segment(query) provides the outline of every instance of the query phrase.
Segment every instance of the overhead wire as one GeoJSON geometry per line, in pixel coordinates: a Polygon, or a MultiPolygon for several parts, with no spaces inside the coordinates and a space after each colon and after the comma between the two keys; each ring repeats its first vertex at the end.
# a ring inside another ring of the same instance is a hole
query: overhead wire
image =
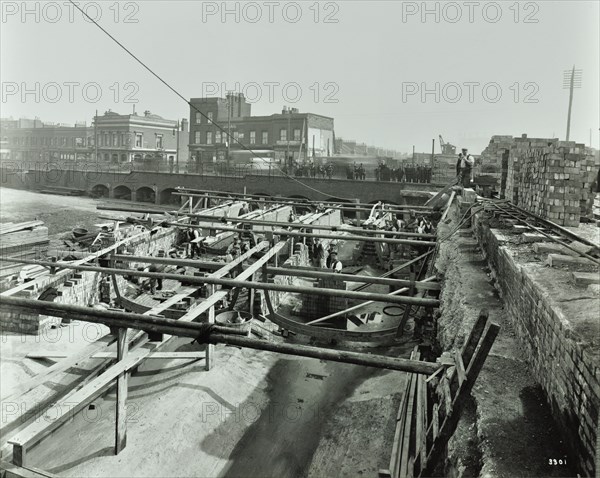
{"type": "MultiPolygon", "coordinates": [[[[217,128],[223,133],[227,135],[228,140],[237,143],[243,149],[250,152],[254,157],[268,163],[265,159],[255,153],[252,149],[247,147],[241,142],[222,127],[211,119],[188,100],[157,73],[97,22],[96,20],[92,18],[73,0],[69,0],[89,21],[95,25],[114,42],[126,52],[135,60],[189,106],[203,117],[211,124],[217,128]]],[[[274,165],[282,174],[306,188],[324,196],[335,199],[352,200],[352,198],[348,198],[337,196],[332,196],[328,193],[324,192],[305,183],[290,175],[277,165],[274,165]]]]}

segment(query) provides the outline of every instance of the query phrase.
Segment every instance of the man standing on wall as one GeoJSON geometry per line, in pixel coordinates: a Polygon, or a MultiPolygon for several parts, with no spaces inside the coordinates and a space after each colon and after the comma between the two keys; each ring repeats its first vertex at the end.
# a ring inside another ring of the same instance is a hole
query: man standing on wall
{"type": "Polygon", "coordinates": [[[467,148],[462,148],[462,152],[459,156],[459,160],[457,164],[457,169],[459,169],[459,180],[463,187],[470,187],[472,171],[475,161],[473,156],[469,154],[467,148]]]}

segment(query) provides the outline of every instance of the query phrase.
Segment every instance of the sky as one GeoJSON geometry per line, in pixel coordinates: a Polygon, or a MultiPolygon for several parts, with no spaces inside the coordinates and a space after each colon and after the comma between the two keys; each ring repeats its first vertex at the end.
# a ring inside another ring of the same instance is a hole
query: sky
{"type": "MultiPolygon", "coordinates": [[[[600,1],[405,2],[401,1],[292,1],[220,2],[147,0],[134,2],[109,0],[76,3],[184,98],[225,95],[228,90],[242,91],[252,103],[252,114],[265,115],[280,112],[284,105],[335,118],[335,136],[406,152],[431,152],[432,138],[439,153],[438,134],[446,141],[474,152],[483,150],[493,135],[565,138],[569,93],[563,86],[564,70],[582,70],[581,86],[574,94],[570,139],[590,145],[599,148],[600,88],[600,1]]],[[[1,2],[0,77],[2,84],[1,117],[34,117],[56,123],[90,122],[96,110],[124,113],[149,111],[170,119],[189,118],[189,107],[185,102],[65,0],[53,2],[1,2]]]]}

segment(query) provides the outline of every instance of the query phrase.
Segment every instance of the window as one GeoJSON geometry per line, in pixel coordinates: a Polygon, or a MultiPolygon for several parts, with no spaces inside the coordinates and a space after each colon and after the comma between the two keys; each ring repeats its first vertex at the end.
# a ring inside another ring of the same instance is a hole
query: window
{"type": "Polygon", "coordinates": [[[118,144],[118,135],[115,133],[113,133],[112,136],[112,146],[117,146],[118,144]]]}
{"type": "Polygon", "coordinates": [[[287,139],[287,130],[285,129],[281,129],[280,132],[280,140],[282,141],[286,141],[287,139]]]}
{"type": "Polygon", "coordinates": [[[208,145],[212,144],[212,139],[213,133],[210,131],[209,130],[206,134],[206,144],[208,145]]]}
{"type": "Polygon", "coordinates": [[[194,144],[200,144],[201,142],[201,137],[200,139],[201,134],[200,131],[196,131],[195,134],[194,144]]]}
{"type": "Polygon", "coordinates": [[[217,144],[221,144],[222,142],[222,134],[221,130],[217,130],[215,133],[215,143],[217,144]]]}
{"type": "Polygon", "coordinates": [[[301,130],[299,129],[294,129],[294,141],[300,141],[301,137],[301,130]]]}
{"type": "Polygon", "coordinates": [[[238,131],[234,131],[232,137],[233,135],[233,140],[237,141],[239,140],[239,136],[240,136],[238,131]]]}
{"type": "Polygon", "coordinates": [[[105,153],[104,155],[104,159],[107,163],[108,161],[109,163],[110,157],[108,153],[105,153]]]}
{"type": "Polygon", "coordinates": [[[105,133],[104,136],[104,141],[103,145],[105,146],[109,146],[110,144],[109,140],[109,136],[108,133],[105,133]]]}
{"type": "Polygon", "coordinates": [[[195,120],[196,124],[201,124],[201,120],[202,116],[200,112],[196,112],[195,115],[195,120]]]}
{"type": "Polygon", "coordinates": [[[254,144],[256,144],[256,132],[254,131],[250,131],[249,135],[249,143],[253,145],[254,144]]]}
{"type": "Polygon", "coordinates": [[[136,133],[135,136],[135,146],[139,148],[143,147],[143,137],[142,133],[136,133]]]}
{"type": "Polygon", "coordinates": [[[207,115],[209,122],[212,123],[213,119],[213,112],[208,112],[207,115]]]}
{"type": "Polygon", "coordinates": [[[163,147],[163,136],[158,134],[156,136],[156,148],[158,149],[162,149],[163,147]]]}
{"type": "Polygon", "coordinates": [[[268,133],[267,131],[263,131],[262,134],[262,144],[268,144],[268,133]]]}
{"type": "Polygon", "coordinates": [[[76,138],[75,139],[75,146],[79,148],[84,147],[85,145],[85,138],[78,137],[76,138]]]}

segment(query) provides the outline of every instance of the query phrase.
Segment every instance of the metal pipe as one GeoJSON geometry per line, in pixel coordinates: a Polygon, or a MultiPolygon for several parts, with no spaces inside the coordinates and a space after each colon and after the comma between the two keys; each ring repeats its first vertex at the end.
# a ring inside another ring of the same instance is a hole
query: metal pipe
{"type": "MultiPolygon", "coordinates": [[[[381,230],[369,229],[344,229],[342,225],[338,226],[315,225],[296,223],[282,222],[262,220],[238,218],[228,218],[232,223],[236,223],[271,226],[289,227],[297,229],[325,230],[339,232],[350,232],[355,234],[368,235],[375,235],[385,233],[385,235],[404,237],[436,238],[435,234],[424,234],[404,232],[388,231],[382,232],[381,230]]],[[[208,222],[217,222],[222,219],[214,216],[200,214],[193,214],[192,217],[208,222]]]]}
{"type": "MultiPolygon", "coordinates": [[[[192,338],[196,338],[207,332],[204,324],[194,323],[185,323],[170,319],[165,319],[131,313],[101,310],[85,307],[28,299],[11,297],[0,297],[0,304],[24,311],[28,311],[96,323],[100,323],[113,327],[130,328],[192,338]]],[[[302,345],[270,342],[242,336],[242,332],[228,327],[214,326],[212,330],[208,335],[208,342],[214,344],[225,344],[291,355],[298,355],[308,357],[366,366],[431,375],[441,368],[438,364],[385,356],[321,348],[302,345]]]]}
{"type": "MultiPolygon", "coordinates": [[[[248,201],[248,198],[254,198],[258,201],[273,202],[289,201],[296,202],[300,205],[317,205],[322,203],[347,204],[351,204],[347,201],[325,200],[321,201],[309,200],[301,200],[300,198],[264,196],[255,194],[249,194],[219,191],[203,190],[188,188],[176,188],[179,192],[173,194],[176,195],[189,196],[200,195],[209,194],[208,197],[218,199],[227,199],[229,195],[241,199],[248,201]],[[267,197],[272,199],[266,199],[267,197]]],[[[390,208],[403,210],[408,208],[417,209],[431,209],[430,207],[421,205],[417,206],[401,205],[389,204],[390,208]]],[[[365,203],[351,203],[360,206],[372,207],[375,204],[365,203]]],[[[234,199],[230,196],[229,199],[234,199]]]]}
{"type": "Polygon", "coordinates": [[[267,267],[267,273],[275,275],[291,276],[296,277],[307,277],[335,279],[347,282],[360,282],[368,284],[378,284],[394,286],[408,286],[413,285],[417,288],[423,288],[429,290],[435,290],[439,289],[439,284],[435,284],[420,282],[413,282],[403,279],[393,279],[374,276],[366,276],[328,272],[316,270],[272,267],[267,267]]]}
{"type": "Polygon", "coordinates": [[[303,345],[284,343],[269,342],[252,338],[217,334],[210,334],[209,342],[216,344],[220,343],[290,355],[296,355],[319,359],[394,370],[429,375],[434,373],[442,366],[438,364],[372,354],[361,353],[339,350],[327,349],[303,345]]]}
{"type": "MultiPolygon", "coordinates": [[[[280,230],[273,230],[271,231],[254,231],[263,233],[268,232],[274,235],[290,237],[307,237],[333,239],[368,242],[378,242],[390,244],[400,244],[416,246],[431,247],[435,246],[435,242],[429,241],[422,241],[406,239],[397,239],[381,237],[370,237],[350,235],[340,235],[326,234],[308,233],[280,230]]],[[[253,231],[230,226],[218,226],[182,224],[168,222],[163,223],[168,226],[187,227],[220,231],[234,232],[253,231]]],[[[385,230],[380,233],[385,236],[385,230]]],[[[310,229],[310,226],[305,227],[310,229]]]]}
{"type": "Polygon", "coordinates": [[[283,292],[312,294],[362,300],[372,300],[377,302],[404,303],[435,307],[439,306],[439,300],[431,299],[418,299],[411,297],[391,297],[385,294],[370,293],[322,288],[317,288],[247,281],[219,278],[209,276],[201,277],[177,274],[136,271],[125,269],[75,265],[62,262],[40,261],[12,258],[4,260],[7,262],[42,265],[42,266],[103,273],[139,277],[170,279],[197,285],[212,284],[223,285],[250,289],[269,290],[283,292]]]}

